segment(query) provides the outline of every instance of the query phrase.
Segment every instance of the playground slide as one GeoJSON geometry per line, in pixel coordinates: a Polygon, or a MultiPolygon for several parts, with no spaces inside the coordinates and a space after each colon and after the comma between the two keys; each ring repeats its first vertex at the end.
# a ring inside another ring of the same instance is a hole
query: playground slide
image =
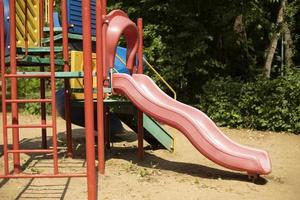
{"type": "Polygon", "coordinates": [[[135,74],[132,76],[125,74],[113,74],[113,87],[114,93],[125,95],[138,107],[144,112],[157,120],[167,124],[181,131],[199,152],[212,161],[224,167],[234,170],[241,171],[245,171],[250,175],[258,175],[269,174],[271,171],[271,162],[267,153],[268,152],[240,145],[234,142],[221,132],[214,122],[202,112],[190,106],[186,105],[171,98],[158,88],[154,82],[147,76],[139,74],[135,74]]]}

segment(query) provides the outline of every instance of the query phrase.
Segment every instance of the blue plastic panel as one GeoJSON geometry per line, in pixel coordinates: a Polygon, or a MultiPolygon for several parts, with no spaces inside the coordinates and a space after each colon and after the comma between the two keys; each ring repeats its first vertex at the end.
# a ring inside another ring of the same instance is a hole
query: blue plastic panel
{"type": "MultiPolygon", "coordinates": [[[[68,20],[68,24],[74,26],[74,27],[69,29],[70,34],[71,33],[78,34],[82,34],[82,0],[68,0],[67,3],[68,20]]],[[[95,36],[96,34],[96,0],[91,0],[91,11],[92,29],[92,35],[95,36]]]]}
{"type": "Polygon", "coordinates": [[[60,22],[59,13],[57,12],[55,12],[53,13],[54,27],[61,27],[60,22]]]}
{"type": "MultiPolygon", "coordinates": [[[[115,60],[114,65],[116,70],[120,73],[125,73],[130,74],[128,70],[124,64],[116,57],[115,56],[115,60]]],[[[116,53],[126,64],[126,53],[127,49],[123,47],[119,46],[118,45],[116,52],[116,53]]],[[[136,66],[138,65],[138,61],[136,58],[136,62],[135,64],[136,66]]],[[[145,66],[142,67],[145,69],[145,66]]]]}
{"type": "MultiPolygon", "coordinates": [[[[125,65],[116,57],[115,56],[115,61],[114,65],[116,70],[120,73],[125,73],[129,74],[129,72],[125,65]]],[[[116,53],[126,64],[126,48],[125,48],[118,46],[117,49],[116,53]]]]}
{"type": "Polygon", "coordinates": [[[9,16],[9,0],[5,0],[3,1],[4,9],[4,26],[5,42],[5,54],[6,56],[9,55],[9,47],[8,49],[10,42],[10,33],[9,16]]]}

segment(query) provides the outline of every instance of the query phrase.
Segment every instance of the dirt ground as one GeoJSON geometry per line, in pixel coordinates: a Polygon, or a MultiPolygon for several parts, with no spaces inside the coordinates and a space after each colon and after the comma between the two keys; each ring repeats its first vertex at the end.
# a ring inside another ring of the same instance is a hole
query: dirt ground
{"type": "MultiPolygon", "coordinates": [[[[98,199],[107,200],[162,200],[180,200],[184,199],[191,200],[209,199],[236,200],[246,199],[273,200],[300,200],[300,136],[284,133],[263,132],[248,130],[237,130],[222,128],[223,132],[238,143],[267,150],[270,154],[273,166],[273,172],[269,175],[261,177],[256,184],[249,181],[245,173],[234,172],[223,168],[213,163],[197,152],[194,148],[181,133],[174,131],[176,139],[175,152],[171,153],[165,150],[154,150],[145,142],[145,157],[144,161],[138,161],[136,155],[136,135],[128,130],[118,136],[111,149],[107,151],[106,160],[106,176],[98,176],[98,199]]],[[[12,179],[8,180],[0,179],[0,200],[25,199],[65,199],[69,200],[80,199],[87,199],[86,178],[64,178],[62,179],[12,179]]],[[[59,156],[60,172],[81,172],[85,170],[85,162],[84,129],[73,125],[75,159],[65,159],[65,149],[64,120],[58,119],[58,132],[60,151],[59,156]]],[[[23,155],[21,159],[23,164],[23,170],[30,173],[40,173],[51,172],[52,168],[51,155],[23,155]]],[[[34,129],[21,130],[20,137],[21,148],[39,148],[41,138],[38,130],[34,129]]],[[[21,123],[33,124],[39,122],[38,118],[33,116],[21,116],[21,123]]],[[[1,133],[0,146],[0,173],[3,174],[3,154],[2,135],[1,133]]],[[[171,132],[173,128],[167,127],[171,132]]],[[[2,120],[1,118],[0,127],[2,127],[2,120]]],[[[51,146],[51,136],[49,142],[51,146]]]]}

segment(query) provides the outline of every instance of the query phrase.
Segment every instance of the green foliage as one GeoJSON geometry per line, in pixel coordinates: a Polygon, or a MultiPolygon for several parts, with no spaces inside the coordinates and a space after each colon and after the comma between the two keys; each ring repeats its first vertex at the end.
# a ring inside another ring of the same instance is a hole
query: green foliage
{"type": "MultiPolygon", "coordinates": [[[[282,59],[280,48],[275,54],[275,59],[272,74],[273,80],[266,80],[259,78],[265,61],[265,54],[274,31],[283,26],[275,23],[276,21],[281,1],[277,0],[257,1],[229,1],[222,0],[200,1],[184,1],[170,0],[166,1],[152,0],[130,0],[126,1],[115,0],[108,1],[110,8],[118,8],[127,12],[132,20],[142,16],[144,20],[144,45],[147,58],[176,90],[179,100],[195,105],[199,99],[194,97],[200,97],[200,106],[221,126],[256,128],[263,130],[287,131],[300,132],[299,94],[299,73],[287,73],[284,77],[280,77],[286,72],[279,67],[282,59]]],[[[293,39],[296,43],[296,49],[300,47],[299,32],[299,1],[291,0],[288,4],[285,15],[285,22],[291,30],[293,39]]],[[[295,56],[295,66],[299,65],[299,56],[295,56]]]]}
{"type": "MultiPolygon", "coordinates": [[[[121,9],[128,13],[131,19],[135,20],[139,17],[144,18],[144,45],[147,58],[159,71],[178,93],[178,98],[182,101],[191,103],[195,103],[195,96],[201,93],[202,91],[200,86],[217,76],[238,78],[244,81],[254,80],[258,74],[262,74],[262,67],[264,63],[266,49],[275,26],[278,8],[280,4],[279,0],[257,1],[233,1],[217,0],[205,1],[201,0],[197,1],[184,1],[170,0],[166,1],[152,0],[130,0],[126,1],[116,0],[108,1],[109,9],[121,9]],[[235,26],[236,17],[242,15],[241,26],[244,26],[243,32],[237,33],[235,26]]],[[[289,14],[289,18],[294,19],[293,15],[297,12],[296,5],[298,1],[289,1],[289,14]]],[[[280,58],[280,51],[278,51],[275,56],[280,58]]],[[[274,70],[275,78],[278,74],[278,70],[274,70]]],[[[274,63],[278,65],[280,62],[274,63]]]]}
{"type": "Polygon", "coordinates": [[[244,83],[228,78],[209,81],[204,87],[204,92],[200,99],[200,107],[215,121],[221,126],[238,127],[243,127],[261,130],[282,131],[286,131],[300,133],[300,72],[295,72],[293,73],[289,72],[286,76],[277,78],[272,80],[260,79],[252,82],[244,83]]]}
{"type": "Polygon", "coordinates": [[[230,78],[221,78],[217,80],[215,79],[210,81],[203,87],[204,93],[200,97],[200,103],[198,106],[210,116],[213,120],[217,122],[219,126],[237,127],[241,126],[242,120],[242,116],[240,110],[237,105],[239,101],[239,98],[241,94],[241,90],[242,84],[241,82],[235,81],[230,78]]]}

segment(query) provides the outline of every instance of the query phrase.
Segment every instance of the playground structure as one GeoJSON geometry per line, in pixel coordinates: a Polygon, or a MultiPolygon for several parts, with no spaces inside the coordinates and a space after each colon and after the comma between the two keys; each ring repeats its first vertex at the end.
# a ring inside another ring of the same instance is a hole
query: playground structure
{"type": "MultiPolygon", "coordinates": [[[[17,1],[0,0],[1,75],[2,89],[3,139],[4,174],[0,178],[32,178],[87,177],[88,199],[97,199],[94,135],[95,124],[97,124],[98,140],[98,170],[100,174],[105,174],[105,133],[108,126],[109,118],[105,113],[105,106],[107,94],[123,95],[127,97],[137,108],[138,157],[143,159],[143,145],[145,121],[155,124],[148,129],[156,127],[156,132],[161,131],[157,138],[167,148],[172,149],[171,138],[166,138],[168,134],[159,129],[160,125],[153,122],[152,118],[172,126],[179,130],[186,136],[196,149],[209,159],[218,164],[229,169],[247,172],[251,176],[267,174],[271,172],[271,164],[268,154],[264,151],[242,146],[232,141],[220,131],[216,125],[203,113],[196,109],[172,99],[158,88],[151,78],[143,75],[143,52],[142,19],[138,19],[137,24],[130,20],[126,13],[120,10],[115,10],[106,14],[106,0],[89,1],[73,0],[61,0],[61,27],[54,10],[54,0],[17,1]],[[84,82],[79,82],[84,95],[74,93],[77,99],[84,98],[81,102],[84,106],[84,124],[86,132],[86,152],[87,168],[86,173],[72,174],[63,174],[59,172],[57,152],[56,105],[57,105],[55,80],[59,78],[64,79],[63,112],[66,121],[67,155],[72,158],[72,133],[71,124],[72,90],[78,78],[83,78],[84,82]],[[53,153],[53,174],[22,174],[20,163],[20,153],[53,153]],[[19,146],[19,132],[20,128],[36,128],[42,130],[42,149],[22,150],[19,146]],[[41,124],[35,125],[27,125],[19,124],[18,107],[22,103],[41,103],[41,124]],[[40,99],[19,99],[17,95],[17,86],[18,80],[23,78],[40,79],[40,99]],[[123,58],[119,58],[117,50],[118,42],[123,34],[127,45],[123,58]],[[46,123],[46,103],[52,103],[52,115],[50,124],[46,123]],[[127,65],[123,67],[125,73],[118,73],[115,69],[117,58],[127,65]],[[51,98],[46,98],[45,79],[50,79],[51,87],[51,98]],[[48,148],[46,136],[48,127],[52,130],[52,148],[48,148]],[[11,104],[12,123],[7,123],[7,104],[11,104]],[[11,79],[11,98],[7,99],[7,88],[6,79],[11,79]],[[8,149],[8,129],[12,129],[12,149],[8,149]],[[34,72],[20,71],[27,66],[35,66],[40,70],[34,72]],[[13,172],[9,171],[8,153],[13,155],[13,172]],[[72,6],[80,12],[80,16],[70,12],[72,6]],[[69,52],[69,48],[82,49],[82,53],[78,52],[69,52]],[[30,26],[31,18],[35,20],[38,15],[39,20],[34,22],[34,26],[30,26]],[[49,19],[49,27],[45,27],[45,18],[49,19]],[[74,61],[80,55],[82,63],[74,61]],[[94,115],[93,110],[96,110],[97,121],[94,115]],[[72,65],[75,70],[82,69],[83,71],[73,71],[72,65]],[[61,53],[61,57],[56,55],[61,53]]],[[[112,102],[116,104],[121,102],[112,102]]]]}

